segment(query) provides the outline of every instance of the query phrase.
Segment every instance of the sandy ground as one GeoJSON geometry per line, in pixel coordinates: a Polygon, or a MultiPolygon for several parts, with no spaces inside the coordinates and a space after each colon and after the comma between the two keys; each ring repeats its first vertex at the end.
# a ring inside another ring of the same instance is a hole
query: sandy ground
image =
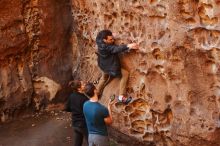
{"type": "Polygon", "coordinates": [[[0,146],[72,146],[72,140],[73,134],[71,124],[70,114],[65,112],[60,111],[58,112],[53,112],[52,110],[52,112],[36,114],[17,119],[18,120],[14,121],[0,125],[0,146]]]}
{"type": "MultiPolygon", "coordinates": [[[[69,113],[61,111],[52,111],[48,112],[40,113],[26,115],[8,123],[0,124],[0,146],[73,146],[73,133],[71,123],[71,113],[69,113]]],[[[128,145],[123,143],[118,143],[111,138],[110,139],[110,146],[123,146],[128,145]]],[[[86,143],[84,141],[83,146],[86,146],[86,143]]]]}

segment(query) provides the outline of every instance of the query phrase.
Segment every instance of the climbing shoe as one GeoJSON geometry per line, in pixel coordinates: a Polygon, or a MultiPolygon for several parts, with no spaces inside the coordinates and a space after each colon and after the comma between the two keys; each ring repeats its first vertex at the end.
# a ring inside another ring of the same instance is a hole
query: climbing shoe
{"type": "Polygon", "coordinates": [[[118,102],[126,104],[130,103],[132,101],[132,97],[118,96],[118,102]]]}

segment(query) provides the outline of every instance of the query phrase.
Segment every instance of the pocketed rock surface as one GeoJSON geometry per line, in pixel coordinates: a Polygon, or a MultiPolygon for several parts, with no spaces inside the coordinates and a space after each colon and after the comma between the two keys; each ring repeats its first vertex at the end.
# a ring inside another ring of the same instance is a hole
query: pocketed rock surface
{"type": "MultiPolygon", "coordinates": [[[[98,32],[103,29],[109,29],[116,33],[118,44],[136,42],[140,44],[140,50],[136,52],[132,51],[121,55],[122,66],[130,72],[127,90],[128,95],[133,97],[133,101],[129,104],[125,105],[118,103],[113,104],[114,128],[129,136],[133,137],[143,142],[152,142],[157,145],[214,145],[212,146],[220,145],[219,137],[220,117],[220,93],[219,86],[220,40],[220,1],[216,0],[174,0],[170,1],[160,0],[129,0],[125,1],[111,0],[76,0],[72,1],[73,13],[73,20],[76,22],[77,30],[86,42],[84,46],[80,45],[82,58],[80,68],[78,75],[87,80],[94,81],[99,80],[100,75],[100,71],[97,67],[95,50],[96,52],[95,38],[98,32]]],[[[118,94],[119,80],[115,78],[105,89],[102,98],[102,102],[107,105],[109,98],[112,94],[118,94]]]]}
{"type": "MultiPolygon", "coordinates": [[[[181,145],[188,146],[192,145],[209,146],[215,146],[220,145],[219,137],[220,117],[220,84],[219,80],[220,68],[220,0],[214,0],[128,0],[124,1],[120,0],[64,0],[60,1],[52,0],[13,0],[9,1],[4,0],[0,2],[0,110],[1,122],[12,119],[17,112],[30,106],[37,110],[43,109],[50,103],[64,101],[69,93],[67,85],[72,78],[98,82],[101,72],[97,66],[97,62],[95,38],[98,32],[103,29],[109,29],[116,33],[118,44],[137,42],[140,46],[139,52],[131,51],[121,55],[122,66],[130,72],[127,90],[127,94],[133,97],[133,101],[127,105],[116,103],[112,106],[114,121],[112,128],[140,142],[152,145],[181,145]]],[[[110,96],[118,93],[119,80],[115,79],[105,88],[101,103],[107,105],[110,96]]]]}

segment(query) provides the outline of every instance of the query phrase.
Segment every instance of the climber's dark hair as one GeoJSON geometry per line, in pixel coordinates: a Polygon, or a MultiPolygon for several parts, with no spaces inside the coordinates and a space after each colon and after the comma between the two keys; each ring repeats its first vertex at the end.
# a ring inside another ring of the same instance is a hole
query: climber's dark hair
{"type": "Polygon", "coordinates": [[[104,41],[103,40],[103,39],[107,39],[107,36],[112,36],[112,32],[111,31],[106,29],[107,30],[103,30],[98,33],[96,38],[96,42],[97,44],[104,41]]]}
{"type": "Polygon", "coordinates": [[[85,90],[84,90],[86,95],[90,98],[94,96],[95,95],[94,91],[96,88],[93,83],[87,83],[85,86],[85,90]]]}

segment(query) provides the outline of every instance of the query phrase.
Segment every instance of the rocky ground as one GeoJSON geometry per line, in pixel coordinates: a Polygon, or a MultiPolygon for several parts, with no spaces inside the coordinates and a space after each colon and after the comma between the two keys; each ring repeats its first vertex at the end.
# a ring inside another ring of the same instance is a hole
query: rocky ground
{"type": "MultiPolygon", "coordinates": [[[[15,120],[17,121],[14,121],[0,125],[0,146],[73,146],[72,141],[73,135],[72,131],[70,114],[65,112],[59,111],[57,112],[51,111],[49,112],[43,113],[39,113],[32,115],[24,116],[21,118],[15,120]]],[[[111,146],[121,146],[123,145],[117,143],[111,139],[111,146]]]]}

